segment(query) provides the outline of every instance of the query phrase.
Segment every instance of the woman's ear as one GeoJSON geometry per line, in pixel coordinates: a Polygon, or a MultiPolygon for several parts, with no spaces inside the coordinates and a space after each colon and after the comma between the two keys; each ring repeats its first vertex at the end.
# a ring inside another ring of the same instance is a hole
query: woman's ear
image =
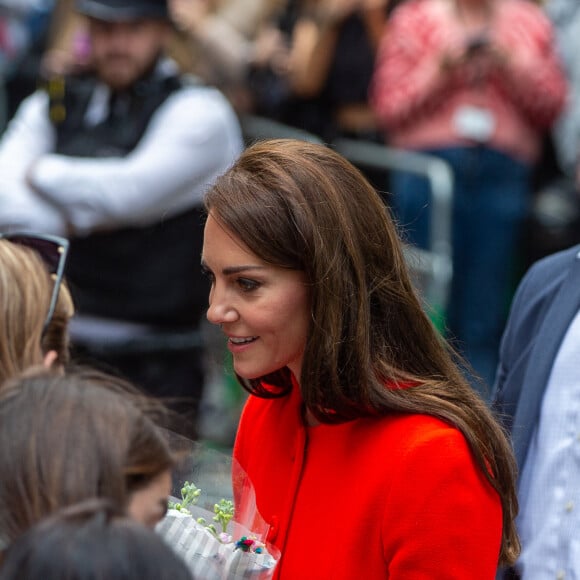
{"type": "Polygon", "coordinates": [[[44,366],[48,369],[54,368],[53,367],[53,366],[58,359],[58,355],[57,351],[53,350],[50,350],[45,354],[43,362],[44,366]]]}

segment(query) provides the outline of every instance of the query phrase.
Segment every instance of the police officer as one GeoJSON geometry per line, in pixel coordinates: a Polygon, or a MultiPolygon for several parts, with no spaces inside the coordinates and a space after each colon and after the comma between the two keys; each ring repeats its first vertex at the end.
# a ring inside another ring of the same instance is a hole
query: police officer
{"type": "Polygon", "coordinates": [[[83,362],[96,362],[125,376],[153,394],[174,398],[185,419],[178,429],[195,438],[195,419],[203,382],[203,360],[197,328],[208,298],[199,270],[201,235],[201,197],[213,179],[230,165],[243,148],[237,117],[223,94],[184,77],[163,51],[171,31],[166,0],[77,0],[77,10],[87,17],[92,67],[89,73],[51,80],[46,90],[39,90],[22,103],[0,144],[0,228],[43,231],[67,236],[72,239],[67,274],[78,312],[71,326],[71,338],[83,362]]]}

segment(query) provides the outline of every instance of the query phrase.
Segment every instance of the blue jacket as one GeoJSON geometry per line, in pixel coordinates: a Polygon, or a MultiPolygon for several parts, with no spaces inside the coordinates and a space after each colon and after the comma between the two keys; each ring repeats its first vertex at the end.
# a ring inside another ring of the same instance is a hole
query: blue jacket
{"type": "Polygon", "coordinates": [[[553,363],[569,325],[580,307],[580,245],[547,257],[534,264],[522,281],[514,298],[509,319],[504,334],[500,350],[500,362],[492,396],[493,406],[499,411],[500,417],[511,434],[518,465],[521,473],[533,432],[539,418],[543,396],[548,382],[553,363]]]}

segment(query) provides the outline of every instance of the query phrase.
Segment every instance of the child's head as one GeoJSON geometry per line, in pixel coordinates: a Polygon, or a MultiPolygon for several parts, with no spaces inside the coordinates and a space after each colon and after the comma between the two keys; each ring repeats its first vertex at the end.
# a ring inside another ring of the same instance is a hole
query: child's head
{"type": "Polygon", "coordinates": [[[89,500],[80,504],[63,509],[35,525],[15,541],[6,552],[0,571],[0,580],[14,580],[23,578],[33,580],[194,580],[185,564],[165,541],[154,532],[119,513],[111,503],[103,500],[89,500]]]}
{"type": "Polygon", "coordinates": [[[119,508],[143,523],[152,526],[164,516],[171,487],[171,470],[174,459],[164,435],[152,418],[153,409],[160,407],[140,395],[129,385],[118,379],[95,371],[86,370],[65,375],[44,371],[8,381],[0,392],[0,531],[0,542],[7,545],[37,522],[58,509],[95,497],[106,498],[119,508]]]}

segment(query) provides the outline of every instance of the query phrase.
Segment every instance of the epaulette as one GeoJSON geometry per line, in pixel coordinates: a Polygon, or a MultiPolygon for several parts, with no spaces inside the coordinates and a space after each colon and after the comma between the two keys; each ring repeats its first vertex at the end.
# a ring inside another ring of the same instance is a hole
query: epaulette
{"type": "Polygon", "coordinates": [[[65,105],[65,76],[54,76],[44,82],[44,89],[47,93],[49,97],[49,117],[51,122],[55,125],[62,123],[66,118],[67,113],[65,105]]]}
{"type": "Polygon", "coordinates": [[[94,88],[95,79],[88,74],[67,76],[61,75],[56,75],[43,81],[40,86],[48,94],[49,100],[49,117],[54,126],[59,126],[69,119],[71,105],[76,106],[80,100],[88,102],[88,99],[94,88]]]}

